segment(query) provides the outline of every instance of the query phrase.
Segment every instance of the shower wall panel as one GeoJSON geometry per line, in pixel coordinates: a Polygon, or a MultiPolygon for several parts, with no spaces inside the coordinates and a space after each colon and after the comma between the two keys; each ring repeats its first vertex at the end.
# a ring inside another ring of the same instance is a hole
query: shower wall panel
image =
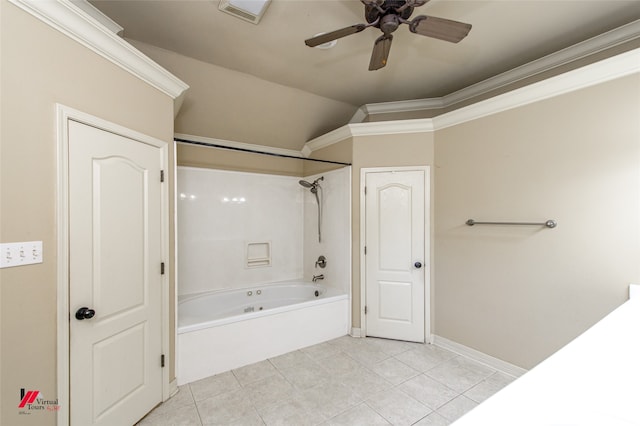
{"type": "Polygon", "coordinates": [[[213,290],[245,287],[268,282],[297,279],[303,276],[303,205],[304,189],[298,183],[299,178],[283,176],[217,170],[187,167],[177,168],[178,295],[184,295],[213,290]],[[270,260],[270,265],[248,261],[247,244],[256,244],[263,247],[262,243],[268,243],[270,260]]]}
{"type": "Polygon", "coordinates": [[[325,177],[320,183],[321,189],[319,193],[322,206],[322,242],[318,241],[317,217],[318,213],[315,196],[308,190],[304,190],[304,279],[310,281],[314,275],[322,274],[324,278],[323,283],[331,287],[335,287],[346,293],[350,292],[351,270],[351,167],[345,167],[340,169],[306,177],[305,180],[312,182],[321,176],[325,177]],[[325,268],[316,267],[316,261],[321,254],[327,258],[327,263],[325,268]]]}

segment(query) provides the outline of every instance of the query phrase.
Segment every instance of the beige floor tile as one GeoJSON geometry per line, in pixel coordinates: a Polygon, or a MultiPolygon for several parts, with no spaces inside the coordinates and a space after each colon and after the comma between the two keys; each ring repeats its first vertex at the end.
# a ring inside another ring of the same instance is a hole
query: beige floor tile
{"type": "Polygon", "coordinates": [[[203,424],[227,424],[251,415],[256,411],[243,389],[222,394],[197,402],[196,404],[201,420],[203,424]]]}
{"type": "Polygon", "coordinates": [[[425,374],[459,393],[465,392],[487,378],[496,371],[482,365],[468,361],[462,357],[456,357],[437,366],[425,372],[425,374]]]}
{"type": "Polygon", "coordinates": [[[430,344],[426,344],[394,356],[397,359],[418,371],[424,372],[433,368],[455,357],[454,353],[430,344]]]}
{"type": "Polygon", "coordinates": [[[460,395],[438,409],[436,412],[450,421],[455,421],[463,415],[478,405],[477,403],[462,395],[460,395]]]}
{"type": "Polygon", "coordinates": [[[358,362],[354,359],[343,352],[339,352],[338,354],[330,356],[322,360],[319,364],[323,370],[325,370],[329,376],[335,377],[353,372],[358,369],[362,369],[363,365],[358,362]]]}
{"type": "Polygon", "coordinates": [[[413,425],[415,426],[448,426],[453,422],[451,422],[437,413],[433,412],[413,425]]]}
{"type": "Polygon", "coordinates": [[[188,385],[190,388],[193,395],[193,400],[198,401],[202,400],[227,392],[240,389],[240,384],[232,372],[227,372],[193,382],[188,385]]]}
{"type": "Polygon", "coordinates": [[[390,423],[368,406],[365,404],[360,404],[330,419],[326,424],[330,426],[366,426],[389,425],[390,423]]]}
{"type": "Polygon", "coordinates": [[[202,424],[195,404],[169,408],[163,407],[162,406],[150,413],[137,424],[139,426],[201,426],[202,424]]]}
{"type": "Polygon", "coordinates": [[[275,367],[267,360],[263,361],[233,370],[233,373],[241,385],[244,386],[263,379],[277,375],[278,373],[275,367]]]}
{"type": "Polygon", "coordinates": [[[266,409],[258,410],[264,422],[268,426],[283,426],[287,425],[296,426],[316,426],[326,421],[322,416],[312,412],[308,412],[303,405],[298,401],[292,399],[280,404],[272,406],[266,409]]]}
{"type": "Polygon", "coordinates": [[[516,378],[497,372],[496,372],[464,393],[464,395],[478,403],[482,402],[503,388],[514,380],[516,378]]]}
{"type": "Polygon", "coordinates": [[[260,416],[255,412],[253,412],[237,419],[228,422],[220,423],[204,423],[203,426],[264,426],[265,424],[260,416]]]}
{"type": "Polygon", "coordinates": [[[365,369],[360,369],[343,376],[339,379],[345,386],[357,395],[363,400],[381,391],[392,388],[392,384],[371,370],[365,369]]]}
{"type": "Polygon", "coordinates": [[[444,385],[422,374],[405,382],[398,386],[398,389],[422,403],[428,407],[434,410],[448,402],[460,394],[444,385]]]}
{"type": "Polygon", "coordinates": [[[377,338],[366,338],[365,343],[374,348],[387,354],[391,356],[397,355],[406,351],[416,348],[420,346],[420,344],[396,340],[377,338]]]}
{"type": "Polygon", "coordinates": [[[244,391],[256,409],[258,409],[275,405],[291,398],[294,394],[295,390],[291,383],[283,377],[279,375],[275,376],[272,376],[254,383],[246,387],[244,391]]]}
{"type": "Polygon", "coordinates": [[[420,372],[412,368],[395,358],[389,358],[371,366],[370,369],[394,385],[397,385],[411,378],[420,374],[420,372]]]}
{"type": "Polygon", "coordinates": [[[326,371],[317,365],[313,366],[297,365],[289,368],[280,369],[280,373],[297,389],[306,389],[318,385],[327,381],[328,379],[326,371]]]}
{"type": "Polygon", "coordinates": [[[332,344],[325,342],[302,349],[300,350],[310,357],[315,360],[321,360],[331,356],[337,355],[342,350],[337,346],[332,344]]]}
{"type": "Polygon", "coordinates": [[[362,398],[338,381],[331,380],[315,387],[298,392],[293,399],[302,406],[304,410],[315,416],[328,419],[362,402],[362,398]]]}
{"type": "Polygon", "coordinates": [[[298,350],[276,357],[268,359],[275,367],[279,369],[296,367],[299,366],[306,366],[310,368],[316,365],[312,358],[308,356],[305,352],[298,350]]]}
{"type": "Polygon", "coordinates": [[[355,346],[343,351],[348,355],[360,363],[366,366],[370,366],[377,363],[390,357],[388,354],[372,346],[368,345],[363,345],[359,346],[355,346]]]}
{"type": "Polygon", "coordinates": [[[382,391],[365,401],[370,407],[392,424],[398,426],[412,425],[433,411],[431,409],[401,391],[397,389],[390,389],[392,390],[382,391]]]}

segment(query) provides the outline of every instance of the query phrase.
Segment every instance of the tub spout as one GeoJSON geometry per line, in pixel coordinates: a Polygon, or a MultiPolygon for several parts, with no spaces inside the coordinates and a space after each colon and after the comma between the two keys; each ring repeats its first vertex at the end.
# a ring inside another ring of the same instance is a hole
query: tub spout
{"type": "Polygon", "coordinates": [[[322,274],[318,275],[314,275],[312,279],[312,280],[314,283],[320,280],[322,280],[324,279],[324,275],[322,274]]]}

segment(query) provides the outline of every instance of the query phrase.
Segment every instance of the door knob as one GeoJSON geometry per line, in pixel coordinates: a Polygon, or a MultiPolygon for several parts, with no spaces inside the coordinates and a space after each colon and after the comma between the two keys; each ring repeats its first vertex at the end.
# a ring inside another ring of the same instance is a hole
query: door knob
{"type": "Polygon", "coordinates": [[[420,269],[422,266],[421,262],[415,262],[414,264],[415,268],[420,269]]]}
{"type": "Polygon", "coordinates": [[[89,307],[83,307],[77,310],[75,314],[76,319],[79,320],[90,319],[94,317],[95,313],[96,312],[92,309],[87,308],[89,307]]]}

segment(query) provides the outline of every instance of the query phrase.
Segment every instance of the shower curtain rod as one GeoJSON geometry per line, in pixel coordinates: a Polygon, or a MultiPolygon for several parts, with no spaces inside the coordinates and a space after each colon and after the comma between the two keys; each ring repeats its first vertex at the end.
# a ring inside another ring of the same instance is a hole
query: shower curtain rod
{"type": "Polygon", "coordinates": [[[273,153],[237,147],[233,147],[211,143],[196,141],[180,138],[174,138],[175,142],[223,149],[252,153],[272,156],[310,161],[348,166],[353,165],[349,163],[327,160],[316,159],[301,157],[290,155],[273,153]]]}

